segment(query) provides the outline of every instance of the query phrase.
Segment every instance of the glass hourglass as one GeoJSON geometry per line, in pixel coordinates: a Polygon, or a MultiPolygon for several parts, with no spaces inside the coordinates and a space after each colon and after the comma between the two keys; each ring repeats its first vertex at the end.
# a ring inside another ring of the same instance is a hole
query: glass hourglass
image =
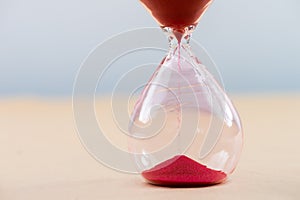
{"type": "Polygon", "coordinates": [[[231,101],[217,82],[192,52],[189,42],[191,35],[203,13],[213,0],[139,0],[157,21],[167,35],[169,42],[169,52],[158,67],[143,90],[133,109],[129,126],[129,133],[135,138],[140,138],[139,143],[135,140],[129,141],[129,149],[135,152],[134,161],[138,169],[146,181],[153,184],[167,186],[197,186],[217,184],[225,181],[234,170],[240,157],[243,141],[243,136],[241,124],[238,114],[231,101]]]}

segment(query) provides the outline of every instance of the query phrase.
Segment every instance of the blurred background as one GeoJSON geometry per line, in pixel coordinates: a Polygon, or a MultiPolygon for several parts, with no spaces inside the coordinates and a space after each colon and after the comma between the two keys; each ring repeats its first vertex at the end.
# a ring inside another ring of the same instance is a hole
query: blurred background
{"type": "MultiPolygon", "coordinates": [[[[156,23],[137,0],[112,0],[108,1],[92,0],[85,1],[81,0],[54,0],[50,1],[30,0],[1,0],[0,8],[0,96],[68,96],[72,94],[73,83],[77,72],[81,64],[91,50],[111,36],[127,30],[143,27],[157,27],[156,23]]],[[[300,89],[300,30],[299,22],[300,18],[300,2],[296,0],[262,0],[246,1],[230,0],[224,1],[216,0],[208,10],[201,20],[193,38],[202,44],[207,50],[216,63],[223,77],[226,89],[233,94],[258,93],[298,93],[300,89]]]]}
{"type": "MultiPolygon", "coordinates": [[[[240,195],[248,199],[299,199],[300,171],[299,145],[300,79],[300,0],[215,0],[201,20],[193,38],[204,46],[219,68],[226,89],[232,96],[242,120],[246,139],[241,161],[235,175],[229,183],[210,189],[199,190],[190,188],[188,193],[178,191],[148,187],[135,177],[120,173],[105,167],[91,157],[83,147],[77,134],[71,100],[74,82],[81,64],[94,48],[112,36],[130,30],[145,27],[157,27],[156,23],[137,0],[0,0],[0,167],[0,200],[40,200],[99,199],[140,199],[140,195],[148,199],[173,199],[190,197],[216,199],[238,199],[240,195]],[[115,188],[121,189],[116,194],[115,188]]],[[[104,133],[110,134],[127,146],[127,140],[122,140],[116,121],[109,112],[94,105],[96,115],[112,121],[104,124],[111,128],[104,133]]],[[[110,68],[113,76],[108,76],[107,80],[122,74],[122,65],[130,65],[132,60],[146,58],[132,55],[110,68]]],[[[154,70],[142,71],[136,76],[146,81],[154,70]]],[[[102,98],[98,105],[108,108],[113,107],[109,100],[102,98]]],[[[150,53],[156,63],[160,62],[162,56],[150,53]]],[[[90,128],[88,118],[83,116],[83,124],[90,128]]],[[[112,84],[103,85],[109,93],[112,84]]],[[[129,83],[120,84],[124,89],[129,88],[129,83]]],[[[119,110],[116,106],[119,117],[126,113],[119,110]]],[[[94,146],[102,150],[102,146],[95,142],[94,146]]],[[[101,151],[111,158],[111,152],[101,151]]],[[[86,130],[86,134],[94,132],[86,130]]]]}

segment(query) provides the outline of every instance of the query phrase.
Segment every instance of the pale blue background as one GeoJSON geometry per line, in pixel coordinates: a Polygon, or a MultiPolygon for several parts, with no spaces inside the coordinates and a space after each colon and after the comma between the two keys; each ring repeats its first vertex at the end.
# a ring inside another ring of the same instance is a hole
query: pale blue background
{"type": "MultiPolygon", "coordinates": [[[[111,0],[107,1],[99,0],[0,0],[0,96],[31,95],[71,95],[75,76],[82,61],[95,46],[112,35],[129,29],[141,27],[153,27],[157,25],[150,16],[136,0],[111,0]]],[[[247,93],[300,92],[300,0],[216,0],[202,19],[197,30],[194,35],[195,39],[204,45],[219,67],[222,74],[227,90],[234,93],[247,93]]]]}

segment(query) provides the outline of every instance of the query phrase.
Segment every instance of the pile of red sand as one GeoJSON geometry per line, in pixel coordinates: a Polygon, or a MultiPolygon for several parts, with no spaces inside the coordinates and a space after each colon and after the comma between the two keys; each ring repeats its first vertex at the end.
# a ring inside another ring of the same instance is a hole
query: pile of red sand
{"type": "Polygon", "coordinates": [[[142,176],[146,179],[152,184],[170,186],[202,186],[215,184],[220,183],[226,179],[227,175],[223,172],[210,169],[203,165],[183,155],[180,155],[159,164],[153,168],[149,170],[142,172],[142,176]]]}

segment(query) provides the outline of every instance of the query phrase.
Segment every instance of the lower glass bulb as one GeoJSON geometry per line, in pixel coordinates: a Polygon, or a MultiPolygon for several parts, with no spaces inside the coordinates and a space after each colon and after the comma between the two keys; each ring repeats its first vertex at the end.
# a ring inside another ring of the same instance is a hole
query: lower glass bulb
{"type": "Polygon", "coordinates": [[[243,142],[243,137],[241,123],[237,112],[229,98],[213,77],[191,52],[189,44],[190,35],[194,27],[187,27],[184,32],[178,32],[170,28],[163,28],[168,35],[170,43],[170,50],[157,69],[142,92],[134,108],[129,126],[129,132],[133,138],[140,138],[129,142],[129,147],[134,153],[134,160],[138,169],[146,180],[153,184],[171,186],[192,186],[209,185],[223,182],[234,171],[239,159],[243,142]]]}

